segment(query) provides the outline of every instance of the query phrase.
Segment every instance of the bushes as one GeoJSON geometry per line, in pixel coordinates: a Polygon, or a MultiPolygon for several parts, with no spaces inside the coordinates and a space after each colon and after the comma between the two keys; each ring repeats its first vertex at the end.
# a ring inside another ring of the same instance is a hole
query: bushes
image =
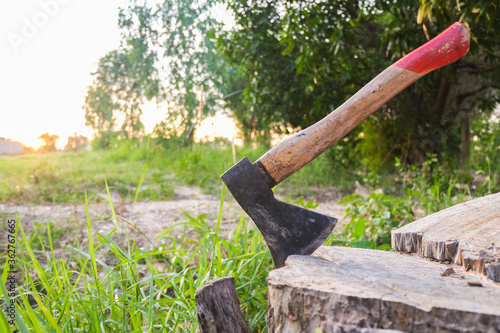
{"type": "MultiPolygon", "coordinates": [[[[346,206],[346,218],[350,218],[351,222],[338,234],[335,243],[358,247],[386,249],[390,249],[390,233],[392,229],[400,227],[415,220],[472,198],[472,194],[477,197],[486,195],[499,188],[489,175],[483,179],[486,181],[473,192],[467,182],[469,179],[453,172],[443,165],[439,163],[435,155],[429,154],[427,160],[419,166],[412,165],[408,167],[402,165],[396,158],[396,167],[398,171],[398,175],[391,184],[385,183],[384,189],[390,185],[391,194],[372,193],[367,198],[354,194],[345,197],[340,203],[346,206]]],[[[365,181],[370,182],[375,186],[381,186],[381,177],[371,177],[365,181]]]]}
{"type": "Polygon", "coordinates": [[[390,244],[391,230],[413,221],[413,203],[411,198],[395,197],[374,192],[369,197],[365,197],[355,194],[343,198],[340,203],[346,206],[346,217],[352,219],[343,231],[345,240],[343,242],[347,245],[355,247],[385,249],[390,249],[390,244]]]}

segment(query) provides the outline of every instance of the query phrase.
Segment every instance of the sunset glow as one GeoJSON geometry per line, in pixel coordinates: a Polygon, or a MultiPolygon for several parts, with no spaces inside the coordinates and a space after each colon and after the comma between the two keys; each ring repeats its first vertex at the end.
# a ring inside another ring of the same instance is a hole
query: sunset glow
{"type": "Polygon", "coordinates": [[[97,60],[119,45],[119,32],[117,28],[119,0],[103,1],[92,0],[86,1],[63,0],[41,1],[26,0],[4,2],[0,3],[0,62],[2,102],[0,109],[0,137],[8,138],[36,148],[43,143],[38,138],[42,133],[58,134],[57,147],[62,148],[66,145],[68,136],[76,134],[92,137],[92,130],[85,126],[84,113],[82,107],[87,88],[92,82],[91,74],[96,68],[97,60]]]}
{"type": "Polygon", "coordinates": [[[241,134],[239,129],[238,129],[234,120],[226,115],[221,115],[216,117],[209,117],[205,119],[201,122],[200,127],[196,130],[195,135],[195,141],[199,142],[208,141],[213,141],[217,138],[225,138],[232,142],[236,145],[242,145],[243,141],[241,138],[241,134]]]}
{"type": "MultiPolygon", "coordinates": [[[[91,73],[95,71],[98,60],[108,52],[119,46],[120,34],[118,27],[118,18],[119,6],[128,3],[123,0],[100,1],[50,0],[45,1],[28,0],[20,2],[1,2],[0,7],[0,46],[2,50],[0,54],[0,62],[2,101],[0,108],[0,136],[20,142],[29,147],[37,148],[44,143],[38,137],[44,133],[58,135],[57,148],[62,149],[66,144],[69,136],[82,135],[92,139],[93,130],[85,125],[83,106],[87,88],[92,82],[91,73]]],[[[236,126],[228,117],[224,116],[220,119],[205,119],[197,136],[198,140],[210,140],[220,136],[238,140],[236,126]]],[[[154,127],[165,115],[166,111],[152,102],[143,106],[143,114],[141,118],[147,133],[151,133],[154,127]]],[[[215,13],[224,17],[224,8],[215,8],[215,13]]],[[[225,17],[225,21],[230,21],[231,17],[225,17]]]]}

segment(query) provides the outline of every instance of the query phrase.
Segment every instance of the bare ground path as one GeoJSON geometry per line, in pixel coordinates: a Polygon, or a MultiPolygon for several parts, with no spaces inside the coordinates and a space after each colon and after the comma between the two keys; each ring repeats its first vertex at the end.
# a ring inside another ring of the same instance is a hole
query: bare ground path
{"type": "MultiPolygon", "coordinates": [[[[174,224],[187,221],[183,211],[187,212],[190,216],[196,217],[202,214],[206,215],[205,221],[215,226],[221,199],[215,196],[202,194],[199,189],[183,186],[176,186],[174,197],[169,201],[147,201],[135,203],[121,199],[118,194],[112,193],[113,206],[117,216],[122,217],[118,221],[119,228],[127,228],[130,236],[137,236],[137,246],[149,247],[161,244],[161,240],[154,239],[159,233],[174,224]]],[[[81,244],[86,242],[88,238],[86,220],[86,208],[84,204],[73,205],[69,204],[54,204],[37,206],[21,205],[15,205],[0,203],[0,214],[12,217],[21,214],[20,221],[25,231],[32,230],[36,222],[40,223],[51,222],[55,227],[67,231],[59,233],[61,235],[57,242],[62,247],[74,241],[76,236],[81,244]]],[[[106,201],[106,203],[89,203],[89,214],[94,232],[104,231],[109,232],[115,228],[110,206],[106,201]]],[[[315,210],[321,213],[338,218],[341,224],[345,211],[343,207],[337,204],[341,197],[332,191],[318,198],[313,198],[319,205],[315,210]]],[[[243,212],[237,203],[227,194],[224,206],[221,227],[226,232],[235,225],[243,212]]],[[[0,233],[0,244],[4,241],[5,235],[0,233]]],[[[101,195],[107,201],[107,194],[101,195]]]]}

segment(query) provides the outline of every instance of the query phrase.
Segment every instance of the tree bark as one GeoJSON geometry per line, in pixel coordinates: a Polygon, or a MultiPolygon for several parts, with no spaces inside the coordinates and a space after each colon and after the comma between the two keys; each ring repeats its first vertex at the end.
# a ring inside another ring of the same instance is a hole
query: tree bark
{"type": "Polygon", "coordinates": [[[201,333],[233,333],[237,332],[246,333],[250,333],[249,327],[240,309],[240,303],[236,291],[234,277],[222,277],[224,278],[214,279],[198,289],[195,294],[195,301],[199,326],[201,333]]]}
{"type": "Polygon", "coordinates": [[[468,169],[470,159],[471,149],[471,127],[470,116],[468,112],[463,112],[460,117],[461,131],[461,141],[460,148],[459,163],[459,167],[465,170],[468,169]]]}

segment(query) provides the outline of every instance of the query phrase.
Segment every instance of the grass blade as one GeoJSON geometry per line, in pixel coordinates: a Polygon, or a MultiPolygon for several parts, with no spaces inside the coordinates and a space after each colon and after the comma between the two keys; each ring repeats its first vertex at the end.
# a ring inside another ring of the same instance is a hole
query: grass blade
{"type": "Polygon", "coordinates": [[[114,222],[117,230],[119,229],[118,223],[117,221],[117,217],[114,208],[110,193],[108,184],[106,179],[105,178],[106,192],[107,190],[108,199],[114,222]]]}
{"type": "MultiPolygon", "coordinates": [[[[89,253],[91,261],[91,267],[92,267],[91,271],[94,278],[95,287],[97,294],[97,300],[98,300],[96,305],[99,309],[99,313],[104,313],[101,302],[100,286],[100,282],[98,278],[97,264],[96,263],[95,249],[93,241],[93,237],[91,223],[87,195],[85,192],[85,198],[86,218],[88,234],[89,249],[89,253]]],[[[100,333],[102,330],[101,325],[96,325],[99,329],[100,333]]]]}

